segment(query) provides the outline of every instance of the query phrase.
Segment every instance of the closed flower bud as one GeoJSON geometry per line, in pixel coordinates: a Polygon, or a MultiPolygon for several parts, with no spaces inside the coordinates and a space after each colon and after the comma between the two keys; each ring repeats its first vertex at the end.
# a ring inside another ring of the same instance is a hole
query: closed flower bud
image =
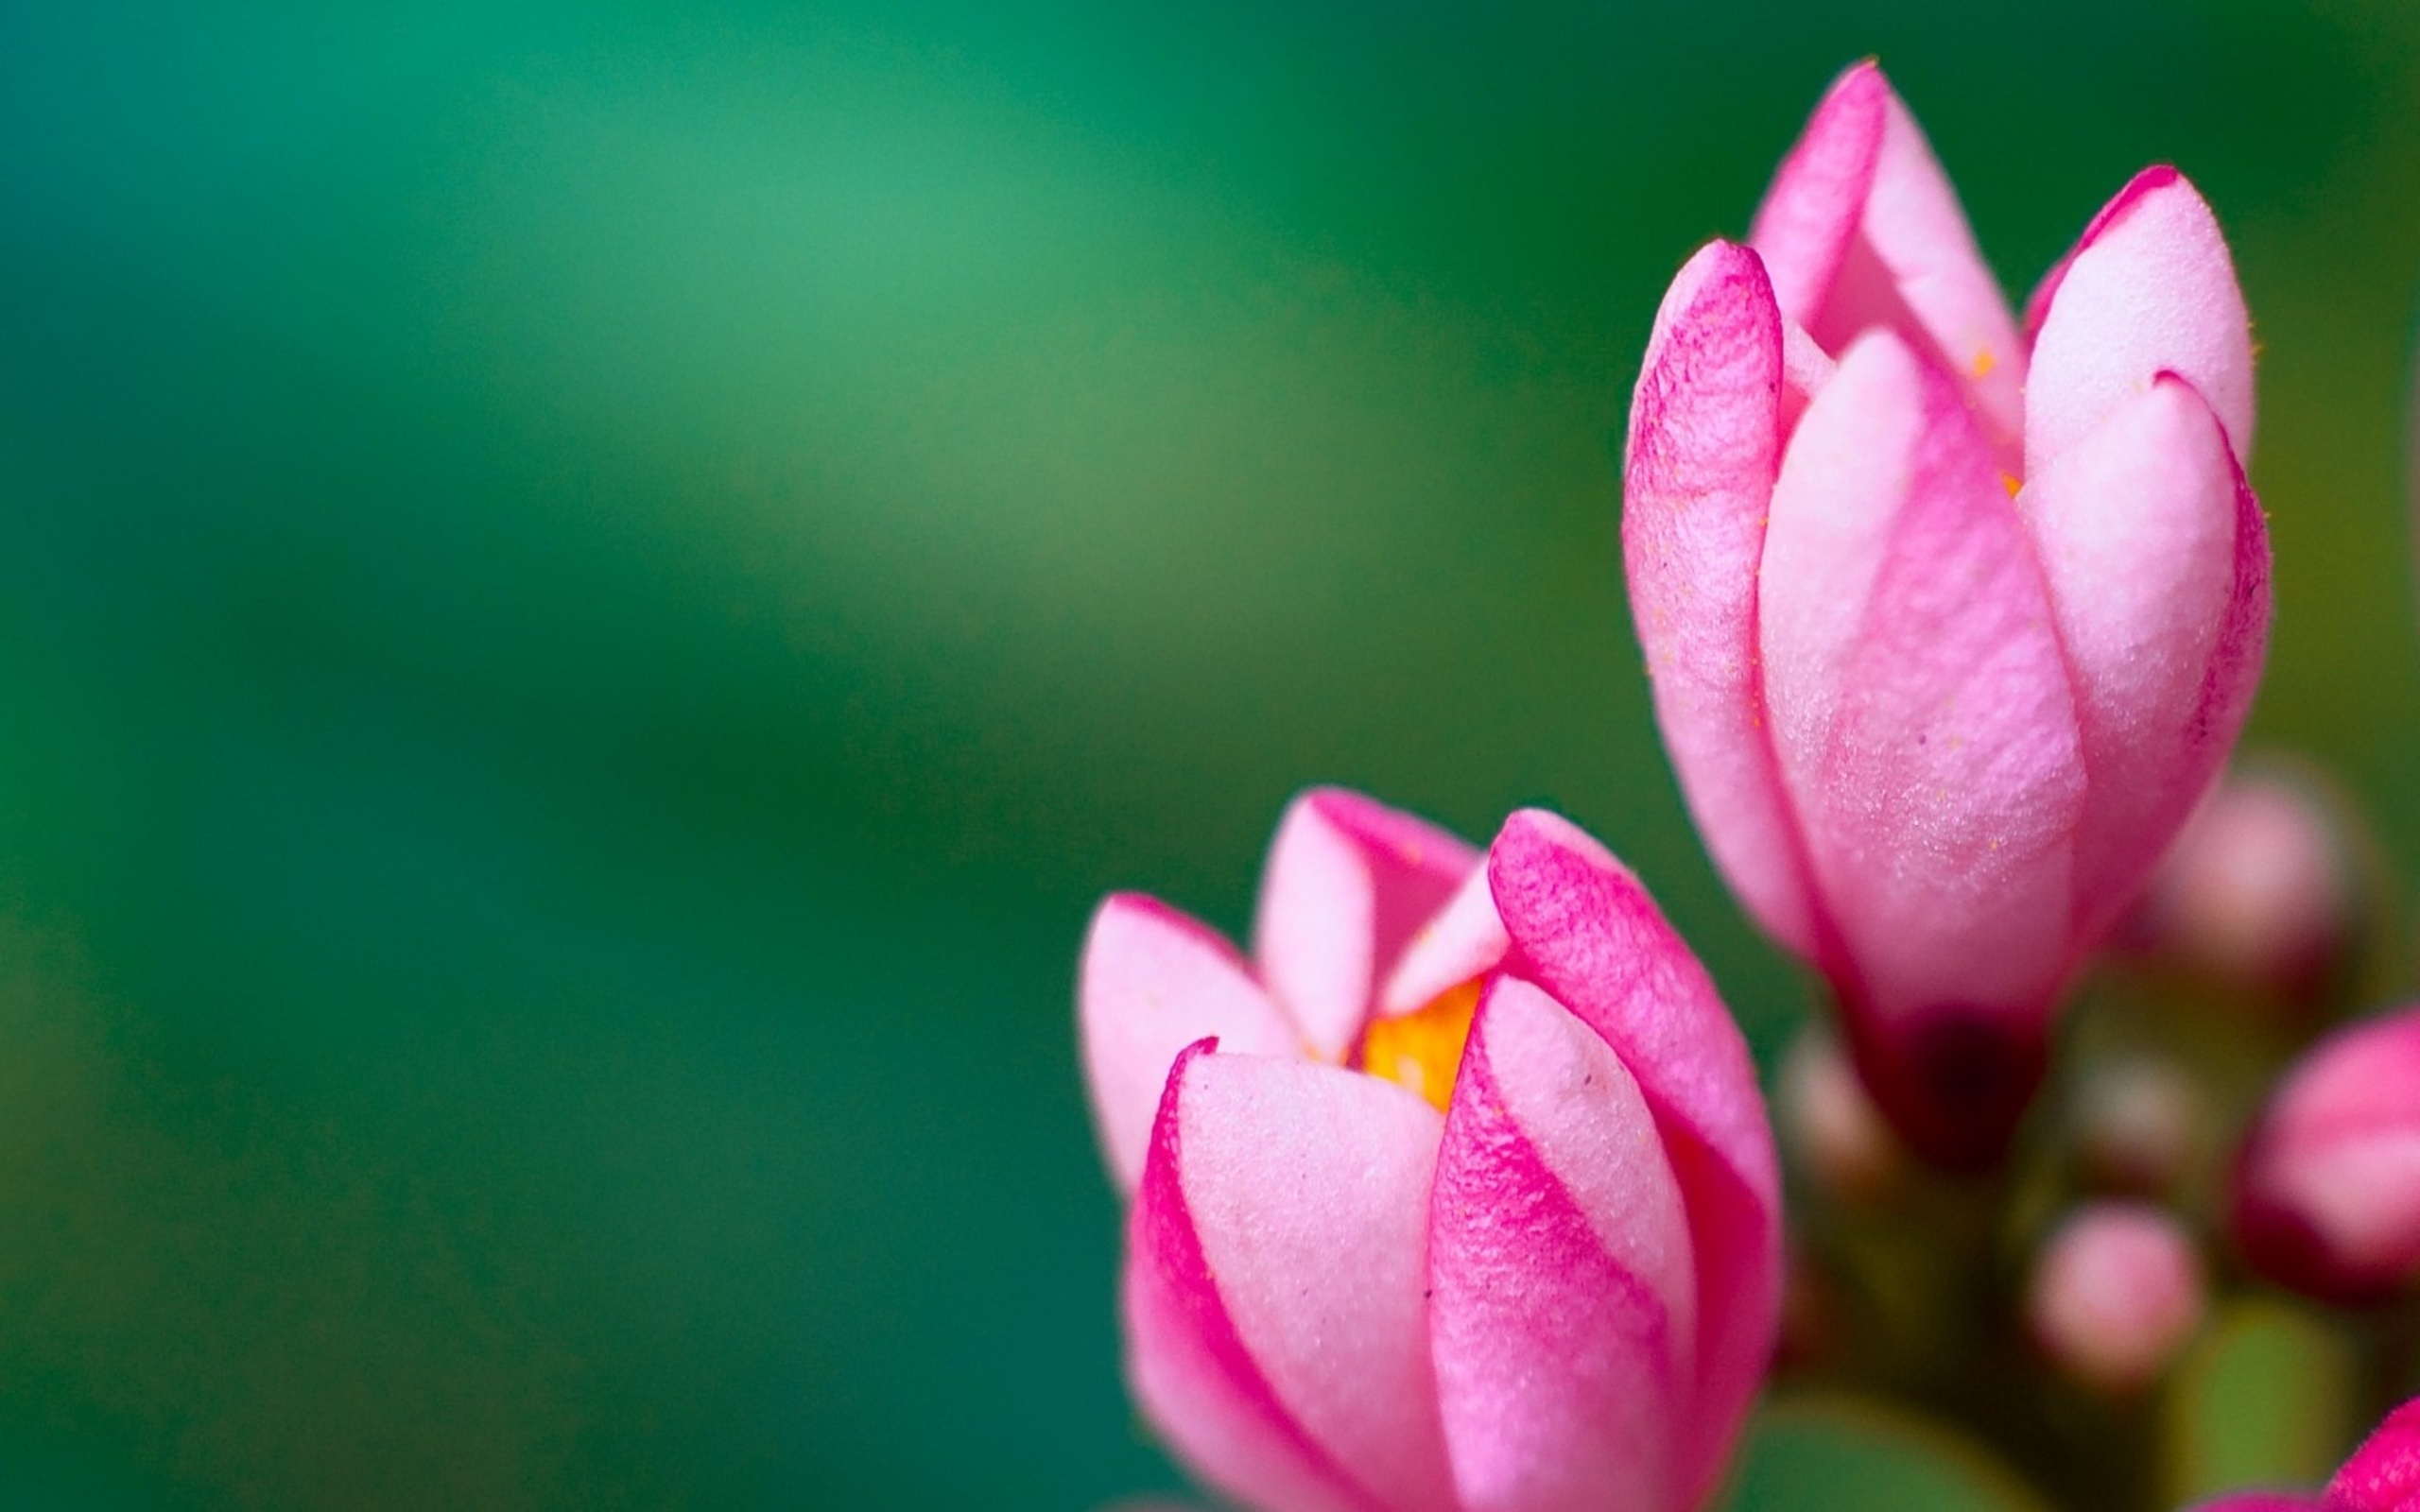
{"type": "Polygon", "coordinates": [[[2130,931],[2136,943],[2216,982],[2252,995],[2298,1004],[2315,1000],[2340,976],[2360,921],[2351,858],[2328,806],[2309,783],[2281,773],[2232,776],[2213,790],[2161,867],[2130,931]]]}
{"type": "Polygon", "coordinates": [[[2158,1209],[2135,1203],[2099,1201],[2079,1209],[2055,1230],[2036,1258],[2026,1293],[2026,1319],[2039,1348],[2065,1373],[2088,1386],[2114,1394],[2132,1393],[2152,1382],[2198,1330],[2205,1312],[2206,1293],[2200,1261],[2190,1237],[2174,1218],[2158,1209]]]}
{"type": "Polygon", "coordinates": [[[2420,1006],[2407,1008],[2339,1030],[2308,1051],[2275,1089],[2248,1139],[2237,1168],[2233,1220],[2237,1242],[2253,1267],[2284,1284],[2324,1298],[2350,1302],[2380,1299],[2420,1279],[2420,1006]]]}
{"type": "Polygon", "coordinates": [[[1831,1195],[1855,1205],[1871,1205],[1885,1199],[1908,1175],[1907,1152],[1862,1085],[1852,1063],[1835,1040],[1820,1028],[1803,1032],[1784,1064],[1779,1091],[1778,1123],[1787,1151],[1797,1168],[1831,1195]]]}
{"type": "Polygon", "coordinates": [[[1938,1163],[1974,1167],[1996,1160],[2043,1077],[2051,1015],[2068,976],[2130,903],[2232,747],[2262,665],[2270,613],[2268,533],[2242,471],[2253,433],[2252,345],[2230,256],[2207,205],[2172,168],[2146,169],[2104,208],[2015,320],[1978,251],[1954,192],[1912,117],[1874,66],[1860,64],[1836,83],[1778,173],[1745,247],[1717,241],[1685,266],[1659,310],[1630,415],[1622,537],[1630,595],[1664,737],[1692,814],[1721,872],[1765,930],[1830,977],[1864,1078],[1905,1139],[1938,1163]]]}
{"type": "Polygon", "coordinates": [[[2083,1178],[2098,1189],[2154,1197],[2173,1195],[2185,1185],[2210,1139],[2210,1113],[2204,1094],[2189,1076],[2169,1062],[2128,1056],[2092,1066],[2082,1080],[2074,1115],[2075,1151],[2083,1178]]]}

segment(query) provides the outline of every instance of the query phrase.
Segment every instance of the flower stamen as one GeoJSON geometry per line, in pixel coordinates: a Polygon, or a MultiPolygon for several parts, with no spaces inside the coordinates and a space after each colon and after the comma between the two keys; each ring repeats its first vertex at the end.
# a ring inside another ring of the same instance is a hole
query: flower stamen
{"type": "Polygon", "coordinates": [[[1446,1109],[1481,992],[1481,979],[1473,978],[1449,988],[1412,1012],[1373,1019],[1362,1040],[1360,1065],[1366,1073],[1403,1086],[1443,1111],[1446,1109]]]}

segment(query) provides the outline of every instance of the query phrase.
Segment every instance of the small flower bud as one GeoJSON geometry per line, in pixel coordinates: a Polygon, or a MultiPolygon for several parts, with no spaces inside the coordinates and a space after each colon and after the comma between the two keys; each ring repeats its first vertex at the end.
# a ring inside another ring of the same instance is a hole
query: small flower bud
{"type": "Polygon", "coordinates": [[[2312,782],[2278,772],[2230,776],[2214,789],[2160,868],[2131,931],[2146,945],[2197,974],[2256,996],[2298,1004],[2319,998],[2342,972],[2360,921],[2351,857],[2338,819],[2312,782]]]}
{"type": "Polygon", "coordinates": [[[2026,1297],[2026,1318],[2036,1343],[2060,1369],[2088,1386],[2113,1395],[2130,1393],[2152,1383],[2199,1328],[2207,1302],[2201,1265],[2190,1238],[2173,1216],[2148,1205],[2100,1200],[2082,1207],[2059,1227],[2037,1256],[2026,1297]]]}
{"type": "Polygon", "coordinates": [[[1825,1030],[1811,1027],[1801,1035],[1784,1064],[1779,1098],[1783,1140],[1800,1169],[1826,1194],[1854,1205],[1870,1206],[1881,1201],[1903,1180],[1909,1165],[1906,1151],[1868,1092],[1841,1045],[1825,1030]]]}
{"type": "Polygon", "coordinates": [[[2105,1062],[2090,1071],[2079,1091],[2074,1119],[2077,1160],[2083,1177],[2096,1189],[2150,1197],[2173,1195],[2189,1177],[2208,1136],[2208,1108],[2201,1090],[2177,1066],[2146,1057],[2132,1057],[2105,1062]]]}
{"type": "Polygon", "coordinates": [[[2340,1030],[2312,1048],[2287,1074],[2256,1125],[2238,1167],[2232,1217],[2236,1239],[2251,1265],[2272,1279],[2314,1296],[2347,1302],[2379,1299],[2420,1278],[2420,1006],[2407,1008],[2340,1030]]]}

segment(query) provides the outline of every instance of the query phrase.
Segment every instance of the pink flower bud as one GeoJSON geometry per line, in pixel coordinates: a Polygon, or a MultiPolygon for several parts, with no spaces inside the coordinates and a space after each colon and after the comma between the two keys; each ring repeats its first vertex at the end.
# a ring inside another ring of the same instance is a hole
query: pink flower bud
{"type": "Polygon", "coordinates": [[[1282,826],[1265,875],[1253,962],[1166,906],[1124,895],[1103,902],[1086,946],[1079,995],[1086,1076],[1113,1176],[1132,1195],[1123,1296],[1131,1383],[1146,1414],[1205,1482],[1253,1507],[1521,1511],[1585,1504],[1676,1512],[1704,1504],[1772,1353],[1780,1292],[1778,1176],[1751,1060],[1704,972],[1628,870],[1567,822],[1531,810],[1512,816],[1482,862],[1453,838],[1354,795],[1323,790],[1300,799],[1282,826]]]}
{"type": "Polygon", "coordinates": [[[1630,593],[1662,730],[1691,811],[1721,871],[1763,927],[1833,979],[1860,1071],[1904,1136],[1934,1160],[1970,1166],[1996,1160],[2040,1081],[2053,1006],[2070,971],[2127,905],[2223,761],[2245,713],[2265,652],[2270,602],[2267,531],[2240,468],[2252,433],[2252,358],[2246,317],[2225,244],[2200,196],[2173,169],[2146,170],[2104,209],[2034,297],[2022,331],[2009,313],[1921,130],[1874,66],[1859,64],[1836,83],[1778,173],[1746,248],[1715,242],[1682,269],[1658,314],[1631,412],[1622,531],[1630,593]]]}
{"type": "Polygon", "coordinates": [[[1871,1205],[1887,1198],[1908,1174],[1907,1156],[1897,1137],[1884,1120],[1840,1046],[1821,1028],[1804,1031],[1784,1063],[1779,1092],[1779,1123],[1793,1162],[1825,1192],[1851,1204],[1871,1205]]]}
{"type": "Polygon", "coordinates": [[[2230,777],[2214,788],[2159,868],[2131,930],[2140,945],[2173,959],[2211,980],[2258,996],[2300,1004],[2319,996],[2342,967],[2358,919],[2348,855],[2328,809],[2308,783],[2277,773],[2230,777]]]}
{"type": "Polygon", "coordinates": [[[2149,1196],[2171,1195],[2182,1189],[2194,1173],[2209,1142],[2210,1112],[2202,1088],[2173,1064],[2144,1057],[2114,1057],[2097,1062],[2085,1074],[2076,1098],[2073,1135],[2080,1174],[2096,1188],[2149,1196]]]}
{"type": "Polygon", "coordinates": [[[2027,1320],[2037,1344],[2060,1369],[2087,1385],[2117,1395],[2139,1390],[2157,1377],[2200,1327],[2207,1301],[2201,1264],[2190,1237],[2173,1217],[2155,1208],[2130,1202],[2100,1201],[2085,1205],[2061,1224],[2036,1258],[2026,1298],[2027,1320]]]}
{"type": "Polygon", "coordinates": [[[2318,1297],[2342,1301],[2377,1300],[2420,1278],[2420,1006],[2407,1008],[2339,1030],[2308,1052],[2273,1091],[2246,1143],[2237,1170],[2232,1219],[2238,1246],[2254,1267],[2274,1280],[2318,1297]]]}

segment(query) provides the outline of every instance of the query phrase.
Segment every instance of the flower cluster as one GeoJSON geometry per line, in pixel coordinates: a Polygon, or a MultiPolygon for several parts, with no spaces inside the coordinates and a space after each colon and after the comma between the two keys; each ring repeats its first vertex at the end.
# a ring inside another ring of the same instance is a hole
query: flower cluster
{"type": "MultiPolygon", "coordinates": [[[[1628,591],[1666,747],[1698,832],[1747,913],[1825,983],[1837,1012],[1789,1057],[1777,1149],[1749,1051],[1704,969],[1627,868],[1565,819],[1515,812],[1483,852],[1426,822],[1336,788],[1298,797],[1270,846],[1249,953],[1146,896],[1112,895],[1093,918],[1078,988],[1082,1062],[1107,1166],[1129,1206],[1122,1289],[1130,1384],[1151,1428],[1210,1486],[1259,1509],[1688,1512],[1714,1504],[1757,1394],[1776,1372],[1960,1418],[2079,1506],[2163,1505],[2151,1437],[2185,1409],[2150,1410],[2256,1277],[2299,1297],[2373,1308],[2420,1284],[2420,1007],[2316,1036],[2350,988],[2360,892],[2342,819],[2290,781],[2221,778],[2261,675],[2271,614],[2269,533],[2245,474],[2254,432],[2253,342],[2229,251],[2208,205],[2175,169],[2147,168],[2117,193],[2016,315],[1979,253],[1955,194],[1911,114],[1870,62],[1839,78],[1781,165],[1744,243],[1713,242],[1682,266],[1653,323],[1631,407],[1620,524],[1628,591]],[[2063,1059],[2058,1018],[2088,963],[2121,963],[2063,1059]]],[[[2394,1412],[2325,1492],[2238,1494],[2209,1511],[2420,1512],[2420,1402],[2394,1412]]],[[[2420,1385],[2382,1349],[2364,1385],[2328,1388],[2375,1411],[2420,1385]]]]}

